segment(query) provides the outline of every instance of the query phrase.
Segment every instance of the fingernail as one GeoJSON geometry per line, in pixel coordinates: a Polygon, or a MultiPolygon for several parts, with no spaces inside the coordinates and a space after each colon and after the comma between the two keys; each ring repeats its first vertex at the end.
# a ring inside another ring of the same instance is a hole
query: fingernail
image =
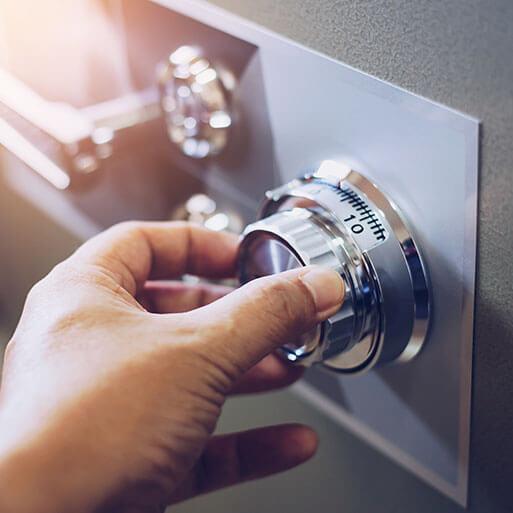
{"type": "Polygon", "coordinates": [[[345,293],[345,288],[343,280],[339,273],[333,270],[316,266],[308,269],[300,278],[304,284],[308,287],[311,292],[315,302],[316,308],[319,313],[332,309],[341,304],[345,293]]]}

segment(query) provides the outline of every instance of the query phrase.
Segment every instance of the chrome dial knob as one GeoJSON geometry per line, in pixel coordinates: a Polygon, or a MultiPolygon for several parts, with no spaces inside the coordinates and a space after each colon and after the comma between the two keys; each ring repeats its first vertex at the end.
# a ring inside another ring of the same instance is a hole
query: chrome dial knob
{"type": "Polygon", "coordinates": [[[202,158],[218,154],[227,144],[231,125],[233,121],[231,94],[235,84],[235,79],[229,71],[219,66],[215,66],[204,56],[199,48],[190,46],[181,46],[169,55],[168,59],[160,64],[157,70],[157,77],[160,94],[160,102],[170,140],[179,147],[184,154],[193,158],[202,158]]]}
{"type": "Polygon", "coordinates": [[[363,372],[376,365],[396,361],[407,361],[418,353],[426,337],[429,317],[429,297],[426,273],[416,245],[394,204],[373,184],[360,174],[332,161],[324,161],[314,174],[293,181],[269,193],[261,211],[260,220],[248,226],[244,232],[239,253],[240,281],[244,283],[261,276],[311,264],[329,267],[338,271],[346,283],[346,297],[341,309],[333,316],[296,342],[281,348],[280,352],[289,361],[306,365],[321,363],[328,368],[345,373],[363,372]]]}

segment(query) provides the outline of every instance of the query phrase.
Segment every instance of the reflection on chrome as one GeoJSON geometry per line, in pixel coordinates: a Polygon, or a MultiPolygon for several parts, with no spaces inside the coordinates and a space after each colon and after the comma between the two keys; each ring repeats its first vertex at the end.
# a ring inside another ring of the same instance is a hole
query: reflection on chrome
{"type": "Polygon", "coordinates": [[[317,363],[337,372],[354,374],[366,371],[379,364],[407,361],[417,354],[426,339],[430,310],[430,300],[426,272],[416,245],[393,202],[371,182],[345,165],[332,161],[323,161],[314,173],[268,193],[259,220],[246,228],[239,252],[239,275],[242,283],[299,266],[320,265],[333,269],[340,273],[346,285],[346,296],[339,311],[295,344],[289,344],[281,348],[281,355],[290,362],[306,365],[317,363]]]}
{"type": "Polygon", "coordinates": [[[228,70],[212,65],[202,54],[199,48],[190,46],[182,46],[171,53],[167,61],[160,63],[157,72],[161,107],[166,123],[169,137],[181,150],[187,156],[199,159],[217,154],[224,149],[228,141],[229,130],[233,123],[233,116],[230,91],[234,88],[235,78],[228,70]]]}

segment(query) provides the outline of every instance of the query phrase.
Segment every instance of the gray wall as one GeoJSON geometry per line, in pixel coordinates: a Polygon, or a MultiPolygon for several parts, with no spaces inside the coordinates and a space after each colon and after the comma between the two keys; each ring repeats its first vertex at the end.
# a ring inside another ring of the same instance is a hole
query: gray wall
{"type": "Polygon", "coordinates": [[[12,191],[4,182],[2,172],[4,161],[0,152],[0,293],[0,353],[15,327],[26,295],[33,284],[45,276],[56,263],[65,258],[80,244],[79,240],[71,235],[29,202],[12,191]]]}
{"type": "MultiPolygon", "coordinates": [[[[213,3],[371,74],[482,119],[479,239],[479,264],[474,372],[471,460],[470,511],[477,513],[512,511],[513,494],[513,262],[513,4],[510,0],[494,1],[462,0],[258,0],[214,0],[213,3]]],[[[180,512],[225,511],[252,513],[285,511],[306,512],[401,512],[406,511],[452,513],[462,509],[418,481],[287,393],[233,402],[224,416],[223,429],[229,429],[290,419],[311,422],[319,431],[323,443],[314,462],[285,475],[213,495],[179,508],[180,512]]]]}

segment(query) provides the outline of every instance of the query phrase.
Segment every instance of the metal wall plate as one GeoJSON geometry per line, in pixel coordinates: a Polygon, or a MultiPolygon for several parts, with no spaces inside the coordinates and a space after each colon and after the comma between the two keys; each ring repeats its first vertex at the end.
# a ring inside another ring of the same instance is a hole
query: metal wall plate
{"type": "Polygon", "coordinates": [[[474,119],[358,71],[301,46],[201,1],[159,0],[151,9],[146,9],[143,21],[132,2],[124,2],[129,51],[145,49],[144,69],[133,65],[141,87],[152,83],[149,71],[169,50],[180,44],[195,44],[197,39],[211,39],[210,52],[230,60],[240,45],[243,62],[239,62],[238,88],[233,94],[240,107],[241,124],[237,128],[237,143],[219,157],[199,166],[183,161],[183,168],[202,177],[215,198],[237,208],[250,222],[264,191],[289,180],[325,159],[341,160],[370,178],[399,203],[429,268],[433,299],[433,316],[429,338],[421,354],[411,362],[375,370],[361,377],[341,377],[313,369],[296,389],[317,408],[462,505],[467,499],[476,236],[478,156],[478,122],[474,119]],[[184,37],[184,26],[191,28],[184,37]]]}

